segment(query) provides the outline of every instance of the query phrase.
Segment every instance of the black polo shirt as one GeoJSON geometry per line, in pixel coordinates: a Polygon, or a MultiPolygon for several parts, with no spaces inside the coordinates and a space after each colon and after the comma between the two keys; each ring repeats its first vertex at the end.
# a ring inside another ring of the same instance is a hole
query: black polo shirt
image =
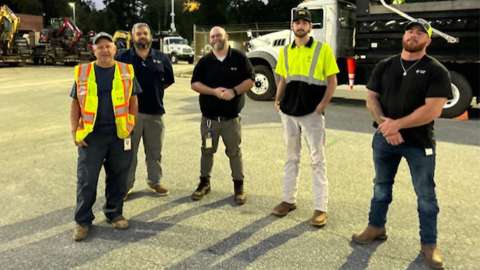
{"type": "MultiPolygon", "coordinates": [[[[255,76],[252,65],[244,53],[233,48],[229,48],[226,57],[223,61],[218,60],[216,56],[211,52],[200,59],[194,69],[193,74],[191,79],[191,83],[200,82],[209,87],[214,88],[220,87],[233,88],[245,80],[249,79],[254,80],[255,76]]],[[[235,97],[229,101],[219,99],[216,96],[200,94],[199,101],[202,115],[209,118],[222,117],[232,118],[237,117],[243,107],[245,102],[245,98],[243,94],[235,97]]]]}
{"type": "MultiPolygon", "coordinates": [[[[367,88],[378,93],[381,107],[385,116],[394,119],[401,118],[410,114],[425,104],[425,99],[435,97],[452,98],[451,85],[449,73],[447,69],[439,62],[431,56],[426,55],[419,61],[408,61],[402,60],[403,65],[407,72],[406,76],[403,76],[404,71],[400,63],[400,55],[395,55],[379,62],[375,67],[367,85],[367,88]]],[[[426,148],[431,148],[435,145],[433,130],[434,123],[433,121],[425,125],[399,130],[406,144],[426,148]]]]}
{"type": "Polygon", "coordinates": [[[165,87],[174,83],[174,78],[173,69],[169,59],[166,55],[154,49],[150,49],[148,57],[144,60],[136,54],[134,47],[117,55],[116,60],[123,62],[128,63],[133,65],[136,78],[142,89],[142,93],[138,94],[139,112],[141,113],[155,115],[161,115],[165,113],[163,100],[165,87]]]}

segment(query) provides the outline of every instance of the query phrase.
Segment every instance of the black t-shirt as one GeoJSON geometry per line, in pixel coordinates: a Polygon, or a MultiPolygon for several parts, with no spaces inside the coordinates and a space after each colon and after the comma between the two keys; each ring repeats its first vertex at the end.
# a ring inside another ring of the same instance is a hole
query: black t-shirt
{"type": "MultiPolygon", "coordinates": [[[[220,87],[233,88],[242,82],[247,79],[256,79],[252,65],[243,52],[229,47],[226,57],[223,61],[218,60],[215,55],[211,52],[200,59],[194,69],[193,74],[191,79],[191,83],[200,82],[209,87],[214,88],[220,87]]],[[[235,97],[229,101],[219,99],[216,96],[200,94],[199,99],[200,107],[203,116],[213,118],[218,116],[232,118],[236,117],[243,107],[245,102],[245,98],[243,94],[235,97]]]]}
{"type": "MultiPolygon", "coordinates": [[[[114,78],[115,67],[104,68],[100,67],[95,64],[94,67],[96,81],[97,85],[98,105],[97,113],[94,128],[94,132],[98,133],[107,134],[113,134],[116,132],[115,119],[111,94],[112,87],[112,83],[114,78]]],[[[135,78],[134,80],[132,94],[132,95],[136,95],[142,91],[135,78]]],[[[76,82],[74,82],[72,88],[70,92],[70,97],[77,99],[76,82]]]]}
{"type": "MultiPolygon", "coordinates": [[[[379,99],[381,107],[385,116],[393,119],[397,119],[408,115],[425,104],[425,99],[435,97],[452,98],[451,84],[448,70],[439,62],[431,56],[426,55],[418,61],[408,61],[402,60],[403,65],[407,72],[406,76],[403,76],[404,70],[401,65],[400,60],[400,55],[395,55],[379,62],[374,69],[367,85],[368,89],[379,93],[379,99]]],[[[433,130],[434,121],[424,125],[400,130],[400,132],[406,144],[426,148],[430,148],[435,144],[433,130]]]]}
{"type": "Polygon", "coordinates": [[[138,94],[139,112],[142,113],[154,115],[160,115],[165,113],[163,100],[165,87],[174,83],[174,77],[172,65],[168,57],[164,54],[154,49],[150,49],[150,52],[146,59],[144,60],[136,54],[135,49],[131,47],[131,49],[120,53],[116,58],[119,61],[133,65],[136,77],[142,89],[142,93],[138,94]]]}

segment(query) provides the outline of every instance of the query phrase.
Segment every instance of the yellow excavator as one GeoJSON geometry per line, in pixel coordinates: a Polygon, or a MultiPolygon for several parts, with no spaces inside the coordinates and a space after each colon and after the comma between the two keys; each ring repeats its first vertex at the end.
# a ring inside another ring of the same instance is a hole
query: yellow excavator
{"type": "Polygon", "coordinates": [[[6,63],[12,65],[17,65],[26,62],[30,55],[30,51],[28,47],[28,44],[25,39],[17,35],[18,30],[20,25],[20,18],[16,16],[14,12],[6,5],[2,5],[0,8],[0,63],[6,63]]]}
{"type": "Polygon", "coordinates": [[[114,33],[113,37],[113,41],[118,49],[121,50],[129,49],[131,46],[131,41],[132,37],[130,32],[122,30],[118,30],[114,33]]]}

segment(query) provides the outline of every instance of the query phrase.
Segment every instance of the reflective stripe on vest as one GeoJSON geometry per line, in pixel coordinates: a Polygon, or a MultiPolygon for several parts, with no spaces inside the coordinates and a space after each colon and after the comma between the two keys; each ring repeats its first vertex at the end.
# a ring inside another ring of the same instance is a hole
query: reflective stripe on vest
{"type": "MultiPolygon", "coordinates": [[[[130,105],[129,101],[133,90],[133,77],[134,79],[133,69],[127,64],[119,62],[115,62],[115,68],[111,94],[117,134],[118,137],[122,139],[128,137],[135,123],[134,115],[130,113],[130,105]]],[[[98,100],[97,87],[94,69],[93,70],[94,62],[87,64],[80,64],[75,69],[75,79],[77,87],[77,98],[79,102],[81,110],[81,117],[79,121],[79,125],[76,132],[76,141],[84,140],[88,134],[92,132],[95,123],[98,106],[98,100]]]]}
{"type": "Polygon", "coordinates": [[[292,81],[299,81],[307,83],[307,84],[311,84],[321,86],[326,86],[328,81],[324,80],[315,79],[314,76],[315,69],[317,65],[319,58],[320,52],[322,47],[322,43],[320,42],[316,42],[316,45],[310,67],[308,76],[300,75],[290,75],[289,72],[288,54],[288,50],[291,45],[288,45],[284,47],[284,56],[286,75],[285,81],[288,83],[292,81]]]}

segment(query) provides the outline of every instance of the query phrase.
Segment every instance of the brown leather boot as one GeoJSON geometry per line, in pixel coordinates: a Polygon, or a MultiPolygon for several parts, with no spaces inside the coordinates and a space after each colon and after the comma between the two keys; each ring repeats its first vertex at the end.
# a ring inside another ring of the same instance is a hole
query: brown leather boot
{"type": "Polygon", "coordinates": [[[286,216],[289,212],[295,210],[297,205],[285,202],[281,202],[280,204],[275,207],[274,208],[271,213],[273,215],[278,217],[282,217],[286,216]]]}
{"type": "Polygon", "coordinates": [[[380,228],[374,227],[369,225],[363,232],[357,234],[353,234],[352,237],[352,241],[358,244],[369,244],[376,240],[378,240],[383,241],[387,239],[386,231],[385,228],[380,228]]]}
{"type": "Polygon", "coordinates": [[[81,241],[85,239],[88,235],[89,230],[89,226],[84,226],[77,224],[76,224],[73,235],[73,240],[76,241],[81,241]]]}
{"type": "Polygon", "coordinates": [[[315,227],[323,227],[327,222],[327,213],[319,210],[315,210],[312,217],[310,221],[310,224],[315,227]]]}
{"type": "Polygon", "coordinates": [[[191,198],[192,200],[197,201],[201,199],[207,194],[209,193],[211,189],[210,185],[209,178],[205,177],[200,177],[200,182],[196,190],[192,193],[191,198]]]}
{"type": "Polygon", "coordinates": [[[167,196],[169,193],[168,189],[163,186],[164,185],[158,184],[148,184],[148,185],[150,189],[158,194],[158,196],[167,196]]]}
{"type": "Polygon", "coordinates": [[[122,216],[118,216],[112,220],[108,220],[109,224],[110,222],[112,226],[114,229],[122,230],[124,230],[128,229],[129,225],[128,220],[122,216]]]}
{"type": "Polygon", "coordinates": [[[234,184],[234,200],[237,205],[241,205],[245,204],[246,200],[246,195],[244,191],[244,189],[243,180],[233,180],[234,184]]]}
{"type": "Polygon", "coordinates": [[[425,262],[428,266],[434,269],[444,269],[442,257],[438,248],[437,248],[435,244],[430,244],[432,245],[422,245],[421,248],[421,253],[423,254],[425,262]]]}

